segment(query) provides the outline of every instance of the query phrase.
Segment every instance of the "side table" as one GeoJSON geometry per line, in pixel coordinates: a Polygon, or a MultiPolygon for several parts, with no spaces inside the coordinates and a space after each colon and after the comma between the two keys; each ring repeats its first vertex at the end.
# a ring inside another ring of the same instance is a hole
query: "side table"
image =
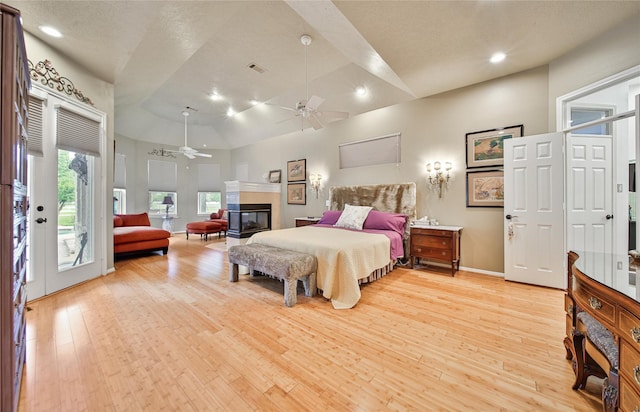
{"type": "Polygon", "coordinates": [[[163,218],[162,228],[167,231],[173,234],[174,225],[174,221],[175,217],[171,216],[163,216],[162,220],[163,218]]]}
{"type": "Polygon", "coordinates": [[[410,246],[411,262],[410,267],[414,269],[414,261],[421,259],[440,261],[444,262],[451,263],[452,277],[459,270],[460,256],[460,241],[461,233],[463,228],[456,226],[419,226],[421,227],[413,226],[410,229],[410,246]]]}
{"type": "Polygon", "coordinates": [[[320,217],[297,217],[299,218],[295,218],[295,227],[299,227],[304,226],[317,224],[320,219],[320,217]]]}

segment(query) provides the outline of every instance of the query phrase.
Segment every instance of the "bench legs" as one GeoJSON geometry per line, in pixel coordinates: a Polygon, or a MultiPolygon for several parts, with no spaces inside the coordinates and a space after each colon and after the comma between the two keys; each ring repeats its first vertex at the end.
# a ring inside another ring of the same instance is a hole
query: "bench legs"
{"type": "MultiPolygon", "coordinates": [[[[297,279],[291,281],[284,279],[284,304],[288,307],[294,306],[297,302],[297,279]]],[[[317,276],[315,272],[299,279],[303,282],[306,297],[311,297],[315,295],[317,288],[317,276]]],[[[238,275],[239,271],[238,264],[229,262],[229,282],[238,282],[238,275]]],[[[249,268],[249,272],[253,278],[254,272],[253,268],[249,268]]]]}

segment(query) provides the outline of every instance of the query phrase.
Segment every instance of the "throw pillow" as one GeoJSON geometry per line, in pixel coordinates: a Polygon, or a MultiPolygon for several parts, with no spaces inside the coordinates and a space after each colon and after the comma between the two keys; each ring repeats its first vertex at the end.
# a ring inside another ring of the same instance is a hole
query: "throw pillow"
{"type": "Polygon", "coordinates": [[[341,211],[328,210],[324,212],[323,213],[323,214],[318,224],[323,224],[332,225],[336,224],[338,220],[342,213],[341,211]]]}
{"type": "Polygon", "coordinates": [[[353,229],[358,230],[362,230],[363,224],[369,213],[372,209],[372,207],[366,206],[354,206],[346,204],[343,212],[340,216],[334,227],[339,227],[353,229]]]}

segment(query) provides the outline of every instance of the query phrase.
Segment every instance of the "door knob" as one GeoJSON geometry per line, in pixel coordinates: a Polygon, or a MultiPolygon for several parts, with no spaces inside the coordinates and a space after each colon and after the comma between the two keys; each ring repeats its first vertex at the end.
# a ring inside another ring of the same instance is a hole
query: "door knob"
{"type": "Polygon", "coordinates": [[[504,217],[508,220],[511,220],[513,218],[517,218],[517,216],[513,216],[509,214],[508,214],[504,217]]]}
{"type": "Polygon", "coordinates": [[[47,218],[38,218],[34,221],[36,221],[36,223],[41,224],[47,222],[47,218]]]}
{"type": "Polygon", "coordinates": [[[614,216],[610,214],[608,214],[605,216],[607,220],[609,220],[613,219],[614,216]]]}

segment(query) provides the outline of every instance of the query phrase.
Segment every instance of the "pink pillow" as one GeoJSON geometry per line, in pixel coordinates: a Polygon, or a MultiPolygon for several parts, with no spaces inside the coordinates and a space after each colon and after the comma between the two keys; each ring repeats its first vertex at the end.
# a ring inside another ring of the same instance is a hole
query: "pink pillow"
{"type": "Polygon", "coordinates": [[[368,215],[364,223],[363,228],[364,229],[392,230],[404,237],[407,218],[406,214],[384,212],[373,210],[371,210],[368,215]]]}
{"type": "Polygon", "coordinates": [[[318,222],[318,224],[323,224],[332,225],[336,224],[342,213],[342,211],[328,210],[324,212],[321,218],[318,222]]]}

